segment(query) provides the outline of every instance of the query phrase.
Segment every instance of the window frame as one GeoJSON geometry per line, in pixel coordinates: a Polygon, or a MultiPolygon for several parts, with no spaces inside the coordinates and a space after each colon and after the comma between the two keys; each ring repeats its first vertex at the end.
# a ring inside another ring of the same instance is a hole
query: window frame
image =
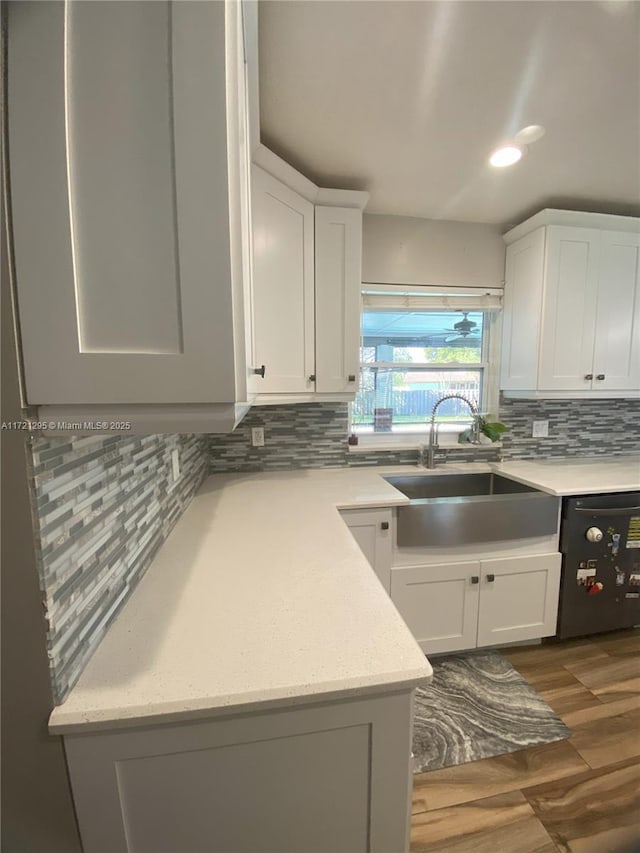
{"type": "MultiPolygon", "coordinates": [[[[427,300],[431,310],[461,311],[483,311],[483,331],[480,361],[475,363],[360,362],[360,377],[363,369],[374,367],[407,370],[408,364],[412,370],[445,370],[470,371],[481,370],[479,412],[498,418],[500,345],[502,319],[501,290],[495,289],[398,287],[393,285],[371,285],[363,284],[361,294],[361,316],[366,307],[366,297],[381,291],[405,302],[406,310],[420,308],[414,297],[435,296],[434,300],[427,300]],[[484,297],[489,307],[481,306],[484,297]]],[[[426,414],[424,430],[402,432],[357,432],[358,425],[353,423],[353,403],[349,403],[348,431],[358,436],[358,446],[349,446],[351,451],[378,449],[410,449],[418,447],[428,441],[430,416],[426,414]]],[[[457,442],[459,433],[468,427],[469,421],[452,430],[439,429],[439,443],[443,446],[465,448],[457,442]]],[[[361,335],[360,344],[361,349],[363,344],[361,335]]]]}

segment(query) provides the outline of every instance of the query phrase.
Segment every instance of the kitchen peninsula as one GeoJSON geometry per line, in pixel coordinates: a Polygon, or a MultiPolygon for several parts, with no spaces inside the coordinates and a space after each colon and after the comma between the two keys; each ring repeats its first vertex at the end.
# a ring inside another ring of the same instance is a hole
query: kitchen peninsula
{"type": "Polygon", "coordinates": [[[406,500],[374,471],[297,471],[251,476],[213,476],[206,481],[105,638],[65,703],[52,711],[50,731],[63,734],[84,848],[89,853],[99,850],[254,850],[259,836],[262,848],[275,851],[402,850],[408,845],[412,688],[430,679],[431,668],[338,514],[336,506],[389,506],[406,500]],[[249,823],[244,816],[248,799],[260,805],[249,823]]]}

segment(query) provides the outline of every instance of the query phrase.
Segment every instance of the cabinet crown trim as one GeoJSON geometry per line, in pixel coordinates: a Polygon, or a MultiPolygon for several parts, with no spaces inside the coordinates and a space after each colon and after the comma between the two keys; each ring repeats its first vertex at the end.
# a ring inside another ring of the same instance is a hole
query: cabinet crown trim
{"type": "Polygon", "coordinates": [[[605,230],[626,231],[632,233],[640,233],[640,217],[627,216],[579,211],[571,211],[547,208],[543,210],[506,232],[503,236],[504,241],[508,245],[540,227],[552,225],[572,226],[605,230]]]}
{"type": "Polygon", "coordinates": [[[253,163],[297,193],[315,205],[360,209],[364,209],[369,199],[369,193],[364,191],[328,188],[321,188],[314,183],[265,146],[261,144],[253,154],[253,163]]]}

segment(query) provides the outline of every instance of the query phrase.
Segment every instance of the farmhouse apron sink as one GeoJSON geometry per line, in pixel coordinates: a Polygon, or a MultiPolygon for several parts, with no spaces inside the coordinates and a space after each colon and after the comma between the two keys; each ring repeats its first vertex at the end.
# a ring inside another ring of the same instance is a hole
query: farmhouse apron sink
{"type": "Polygon", "coordinates": [[[528,538],[556,534],[558,524],[559,498],[493,473],[474,473],[470,474],[446,474],[386,477],[385,480],[409,498],[410,504],[398,507],[397,526],[397,546],[447,546],[528,538]]]}

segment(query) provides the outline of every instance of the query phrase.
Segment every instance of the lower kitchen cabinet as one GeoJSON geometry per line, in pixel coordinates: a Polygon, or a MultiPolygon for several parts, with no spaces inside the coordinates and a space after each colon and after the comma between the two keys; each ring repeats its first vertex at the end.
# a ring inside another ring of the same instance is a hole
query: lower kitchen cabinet
{"type": "Polygon", "coordinates": [[[414,567],[396,568],[391,570],[391,598],[423,650],[431,654],[475,647],[478,616],[479,582],[479,563],[474,561],[414,567]]]}
{"type": "Polygon", "coordinates": [[[371,510],[363,509],[343,511],[341,515],[364,554],[388,593],[390,593],[393,538],[392,533],[392,511],[388,509],[377,509],[371,510]]]}
{"type": "Polygon", "coordinates": [[[561,558],[559,553],[482,561],[478,615],[477,646],[483,646],[535,639],[556,634],[561,558]]]}
{"type": "Polygon", "coordinates": [[[346,853],[401,853],[408,850],[408,831],[411,788],[410,764],[413,691],[405,691],[302,707],[207,720],[65,735],[64,740],[78,821],[85,853],[231,853],[346,853]]]}
{"type": "Polygon", "coordinates": [[[426,654],[433,654],[535,639],[555,634],[559,592],[561,555],[557,553],[545,554],[391,569],[391,598],[426,654]]]}

